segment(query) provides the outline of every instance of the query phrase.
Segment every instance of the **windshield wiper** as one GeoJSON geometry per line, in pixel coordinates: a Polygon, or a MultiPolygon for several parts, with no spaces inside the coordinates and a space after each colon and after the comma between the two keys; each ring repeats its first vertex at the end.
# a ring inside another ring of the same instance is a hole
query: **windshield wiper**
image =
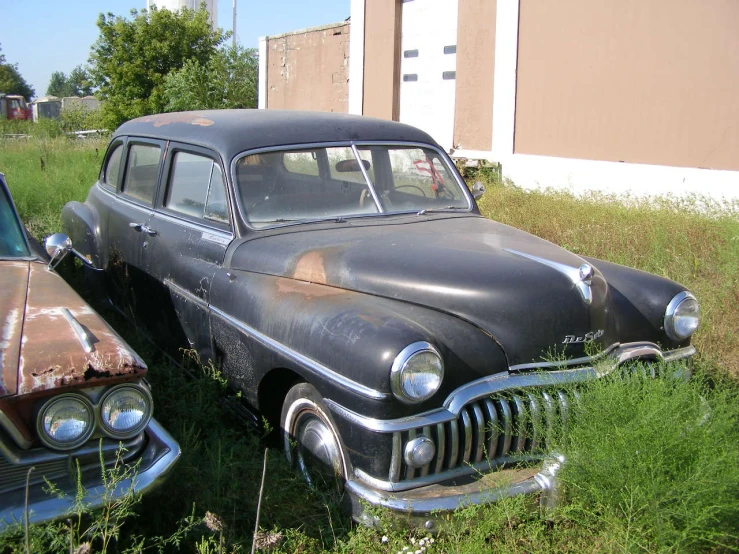
{"type": "Polygon", "coordinates": [[[468,210],[468,207],[452,206],[448,206],[443,208],[435,208],[423,209],[418,211],[416,215],[420,216],[429,213],[441,212],[459,210],[468,210]]]}

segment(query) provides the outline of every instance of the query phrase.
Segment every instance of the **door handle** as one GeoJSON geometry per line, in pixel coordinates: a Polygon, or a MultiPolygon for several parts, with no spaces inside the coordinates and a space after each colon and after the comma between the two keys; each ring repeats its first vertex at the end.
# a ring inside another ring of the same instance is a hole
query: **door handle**
{"type": "Polygon", "coordinates": [[[151,236],[158,234],[154,229],[150,228],[143,224],[134,222],[130,222],[129,227],[139,232],[143,232],[151,236]]]}

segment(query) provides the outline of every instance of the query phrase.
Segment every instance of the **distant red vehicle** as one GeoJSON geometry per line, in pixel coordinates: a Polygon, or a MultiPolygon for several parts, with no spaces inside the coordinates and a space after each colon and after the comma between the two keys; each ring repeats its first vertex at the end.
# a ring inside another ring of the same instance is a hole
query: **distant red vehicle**
{"type": "Polygon", "coordinates": [[[0,93],[0,119],[17,120],[28,120],[32,119],[32,112],[30,107],[28,106],[24,97],[19,95],[7,95],[0,93]]]}

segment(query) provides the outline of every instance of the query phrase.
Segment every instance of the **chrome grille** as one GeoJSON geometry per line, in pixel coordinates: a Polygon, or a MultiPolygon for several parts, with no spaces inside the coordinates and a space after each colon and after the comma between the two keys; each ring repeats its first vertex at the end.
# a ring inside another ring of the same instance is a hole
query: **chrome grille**
{"type": "Polygon", "coordinates": [[[45,478],[51,480],[58,479],[69,474],[69,462],[67,458],[59,459],[26,465],[18,465],[9,463],[0,453],[0,494],[13,490],[25,487],[27,473],[30,467],[34,467],[30,480],[31,484],[43,483],[45,478]]]}
{"type": "Polygon", "coordinates": [[[457,418],[447,422],[394,433],[394,443],[400,450],[395,469],[390,472],[390,481],[408,480],[456,470],[484,462],[492,465],[496,465],[542,454],[549,448],[555,431],[566,427],[569,409],[573,401],[577,401],[578,393],[574,390],[556,390],[546,392],[539,390],[534,393],[520,392],[513,394],[504,394],[477,399],[464,405],[457,418]],[[421,468],[414,468],[406,464],[402,454],[405,445],[422,433],[433,440],[437,448],[435,458],[427,465],[421,468]]]}

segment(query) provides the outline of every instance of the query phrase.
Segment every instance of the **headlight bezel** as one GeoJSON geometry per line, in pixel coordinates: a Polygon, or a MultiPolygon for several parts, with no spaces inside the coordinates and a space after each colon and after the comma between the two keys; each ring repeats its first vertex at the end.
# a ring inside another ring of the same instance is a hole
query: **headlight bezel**
{"type": "Polygon", "coordinates": [[[700,323],[700,304],[693,294],[686,290],[675,295],[668,304],[665,311],[664,322],[663,322],[665,332],[669,338],[675,341],[681,342],[691,337],[697,329],[700,323]],[[697,308],[697,313],[696,317],[697,321],[694,328],[687,334],[684,335],[677,332],[675,319],[679,314],[680,307],[687,302],[694,302],[697,308]]]}
{"type": "Polygon", "coordinates": [[[36,418],[36,429],[38,438],[43,445],[51,449],[59,451],[66,451],[73,450],[86,443],[95,432],[97,416],[93,405],[89,398],[82,394],[78,393],[65,393],[55,396],[45,402],[41,407],[36,418]],[[63,442],[58,440],[53,437],[46,431],[44,421],[46,416],[51,408],[60,403],[69,400],[73,400],[78,401],[83,408],[87,411],[89,417],[87,427],[83,433],[73,441],[69,442],[63,442]]]}
{"type": "Polygon", "coordinates": [[[443,381],[445,370],[442,356],[436,348],[431,343],[424,341],[417,341],[406,346],[395,358],[392,365],[390,373],[390,380],[391,390],[395,398],[406,404],[416,404],[429,399],[439,390],[443,381]],[[438,376],[436,375],[438,382],[435,388],[422,396],[412,396],[407,393],[404,384],[405,371],[410,361],[416,356],[423,354],[431,354],[438,358],[439,366],[438,376]]]}
{"type": "Polygon", "coordinates": [[[98,420],[101,431],[107,436],[114,439],[126,439],[131,438],[139,434],[148,426],[153,414],[153,400],[150,392],[147,387],[140,386],[136,384],[127,383],[118,385],[112,387],[104,393],[97,405],[98,411],[98,420]],[[127,390],[133,390],[138,393],[144,398],[146,405],[146,411],[144,416],[136,426],[125,432],[117,431],[109,425],[104,416],[104,412],[106,403],[112,396],[127,390]]]}

